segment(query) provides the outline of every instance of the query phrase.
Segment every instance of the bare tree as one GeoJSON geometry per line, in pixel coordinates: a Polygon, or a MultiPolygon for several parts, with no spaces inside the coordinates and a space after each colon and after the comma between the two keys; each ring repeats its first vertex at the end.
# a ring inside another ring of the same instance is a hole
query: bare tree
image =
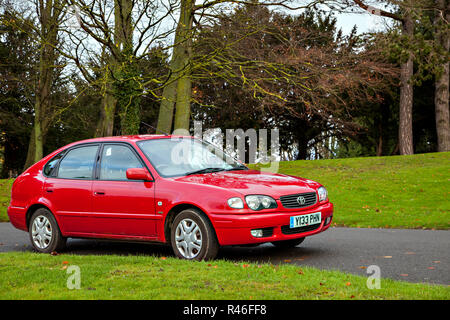
{"type": "Polygon", "coordinates": [[[114,123],[114,115],[117,111],[120,117],[122,134],[134,134],[138,133],[140,121],[139,101],[142,94],[150,94],[158,98],[158,93],[166,84],[164,79],[155,78],[153,74],[142,74],[138,67],[139,61],[152,53],[151,48],[164,42],[174,31],[170,28],[164,31],[161,26],[166,18],[170,18],[175,10],[177,0],[161,1],[114,0],[114,2],[103,0],[86,1],[82,0],[67,0],[69,5],[68,9],[73,10],[80,28],[74,30],[66,27],[63,31],[70,41],[70,45],[60,49],[61,54],[73,61],[88,82],[101,90],[103,96],[102,109],[97,131],[97,136],[111,135],[114,123]],[[144,92],[144,86],[150,83],[157,84],[152,92],[144,92]]]}
{"type": "MultiPolygon", "coordinates": [[[[192,59],[193,55],[192,38],[195,37],[196,31],[204,26],[209,24],[213,21],[224,11],[230,11],[240,5],[269,6],[280,7],[286,10],[291,10],[311,7],[320,2],[319,0],[309,1],[275,0],[256,1],[248,0],[207,0],[197,4],[194,0],[180,0],[180,11],[174,42],[172,59],[170,65],[170,71],[169,84],[165,89],[163,93],[158,121],[158,130],[167,132],[171,130],[174,121],[174,129],[189,129],[190,113],[192,94],[192,78],[191,76],[195,69],[202,68],[205,62],[193,64],[192,59]],[[297,2],[305,3],[303,4],[293,4],[297,2]]],[[[211,59],[204,59],[209,63],[211,59]]]]}

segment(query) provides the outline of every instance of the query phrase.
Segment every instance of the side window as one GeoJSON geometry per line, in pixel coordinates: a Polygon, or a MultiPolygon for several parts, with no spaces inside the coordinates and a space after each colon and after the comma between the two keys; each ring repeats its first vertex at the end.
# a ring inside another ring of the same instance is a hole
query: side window
{"type": "Polygon", "coordinates": [[[127,180],[126,175],[126,170],[130,168],[140,168],[143,166],[139,160],[129,147],[122,145],[104,145],[102,153],[101,163],[100,168],[100,180],[127,180]]]}
{"type": "Polygon", "coordinates": [[[98,146],[87,146],[83,147],[80,147],[69,151],[65,157],[61,161],[59,165],[58,178],[79,179],[92,179],[92,175],[95,161],[96,153],[97,155],[98,146]]]}
{"type": "Polygon", "coordinates": [[[54,176],[56,172],[54,170],[58,162],[63,156],[65,152],[64,150],[63,152],[62,152],[55,156],[49,161],[47,163],[44,167],[43,172],[45,176],[54,176]]]}

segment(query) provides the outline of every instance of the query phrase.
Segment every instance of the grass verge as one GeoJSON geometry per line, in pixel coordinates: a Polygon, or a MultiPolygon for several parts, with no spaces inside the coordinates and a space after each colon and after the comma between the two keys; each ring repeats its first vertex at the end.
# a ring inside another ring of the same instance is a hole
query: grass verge
{"type": "Polygon", "coordinates": [[[7,215],[7,208],[9,204],[10,200],[11,192],[11,187],[14,180],[12,179],[0,179],[0,222],[6,221],[10,221],[7,215]]]}
{"type": "Polygon", "coordinates": [[[417,284],[381,279],[381,289],[368,289],[366,285],[367,278],[334,271],[323,271],[313,268],[288,265],[254,264],[243,262],[214,261],[210,262],[191,262],[173,258],[141,256],[104,256],[48,255],[32,253],[0,253],[0,299],[181,299],[303,299],[450,299],[450,288],[446,286],[417,284]],[[70,267],[74,265],[80,267],[81,289],[68,290],[67,286],[68,277],[74,274],[70,267]]]}

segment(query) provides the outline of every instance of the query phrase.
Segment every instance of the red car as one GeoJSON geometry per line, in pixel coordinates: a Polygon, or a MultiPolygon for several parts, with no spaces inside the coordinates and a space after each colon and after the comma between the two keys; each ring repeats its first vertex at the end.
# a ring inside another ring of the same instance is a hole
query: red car
{"type": "Polygon", "coordinates": [[[330,226],[333,212],[333,205],[329,202],[326,189],[317,182],[297,177],[251,170],[206,142],[190,137],[154,135],[137,135],[91,139],[73,143],[57,150],[36,163],[17,178],[12,187],[12,196],[8,212],[11,223],[17,228],[29,232],[31,243],[37,251],[47,253],[63,249],[67,238],[97,238],[170,243],[177,257],[198,260],[215,258],[220,246],[256,244],[270,242],[276,246],[289,247],[298,245],[308,236],[322,232],[330,226]]]}

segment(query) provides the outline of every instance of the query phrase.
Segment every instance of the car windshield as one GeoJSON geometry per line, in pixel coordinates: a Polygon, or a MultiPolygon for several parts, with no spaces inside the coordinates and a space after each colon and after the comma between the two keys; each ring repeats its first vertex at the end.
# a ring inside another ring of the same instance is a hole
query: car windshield
{"type": "Polygon", "coordinates": [[[154,139],[138,142],[138,145],[161,176],[166,177],[190,175],[222,171],[241,170],[247,170],[247,167],[238,162],[231,157],[212,145],[200,140],[189,138],[164,138],[160,139],[154,139]]]}

